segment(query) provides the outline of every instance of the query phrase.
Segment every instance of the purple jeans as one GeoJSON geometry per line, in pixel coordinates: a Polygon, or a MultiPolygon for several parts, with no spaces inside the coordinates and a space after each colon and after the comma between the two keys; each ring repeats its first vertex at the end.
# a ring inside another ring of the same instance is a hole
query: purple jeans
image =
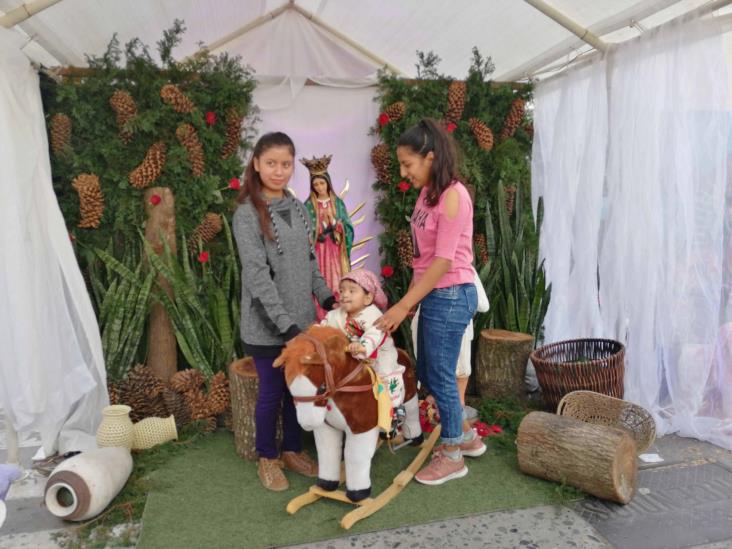
{"type": "Polygon", "coordinates": [[[297,421],[296,412],[293,400],[285,381],[283,368],[273,368],[274,357],[254,357],[255,364],[259,380],[259,389],[255,412],[256,429],[255,446],[260,457],[271,459],[277,458],[279,454],[276,443],[276,432],[277,414],[282,404],[283,432],[282,451],[301,452],[301,429],[297,421]]]}

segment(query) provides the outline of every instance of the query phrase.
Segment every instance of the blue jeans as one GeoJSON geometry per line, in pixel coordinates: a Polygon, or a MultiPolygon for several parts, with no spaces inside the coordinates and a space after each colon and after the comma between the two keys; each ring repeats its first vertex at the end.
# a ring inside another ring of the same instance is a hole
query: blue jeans
{"type": "Polygon", "coordinates": [[[474,284],[468,283],[433,290],[421,301],[417,340],[417,375],[422,385],[426,386],[435,399],[438,407],[442,428],[441,435],[442,443],[450,445],[458,445],[463,441],[462,428],[463,412],[459,396],[455,372],[463,335],[466,328],[477,309],[477,292],[474,284]]]}

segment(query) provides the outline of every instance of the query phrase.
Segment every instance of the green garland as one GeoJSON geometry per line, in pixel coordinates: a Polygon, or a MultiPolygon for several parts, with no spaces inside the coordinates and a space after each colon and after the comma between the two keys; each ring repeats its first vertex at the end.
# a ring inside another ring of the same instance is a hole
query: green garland
{"type": "MultiPolygon", "coordinates": [[[[67,115],[71,121],[71,133],[66,148],[51,153],[54,187],[71,235],[82,246],[105,249],[110,241],[114,242],[114,255],[120,258],[126,245],[137,240],[145,219],[142,189],[131,186],[129,174],[142,163],[151,145],[162,140],[166,144],[167,156],[160,175],[150,186],[168,186],[174,193],[177,228],[189,236],[208,211],[230,215],[236,191],[227,189],[230,180],[243,174],[243,165],[238,153],[222,158],[221,152],[226,142],[226,113],[235,108],[243,117],[251,112],[251,97],[255,84],[250,70],[242,66],[239,59],[226,55],[212,56],[205,51],[184,62],[175,62],[170,53],[180,41],[184,28],[182,22],[177,21],[157,45],[161,66],[157,64],[147,48],[136,39],[128,43],[123,52],[116,37],[112,39],[104,56],[88,58],[89,71],[82,76],[67,77],[58,85],[46,87],[44,96],[52,141],[54,137],[52,122],[56,114],[67,115]],[[98,228],[79,228],[80,212],[80,197],[70,184],[83,172],[98,176],[104,200],[104,211],[98,228]],[[205,165],[203,174],[194,177],[188,152],[176,136],[177,127],[185,123],[192,125],[202,146],[205,165]],[[127,92],[133,99],[138,114],[119,128],[110,100],[115,91],[127,92]],[[161,98],[161,89],[167,84],[175,84],[196,107],[191,113],[178,112],[161,98]],[[120,134],[121,130],[132,136],[127,144],[120,134]]],[[[251,135],[238,144],[241,151],[248,147],[251,135]]]]}
{"type": "Polygon", "coordinates": [[[238,258],[228,229],[244,167],[241,153],[251,147],[257,113],[251,103],[255,82],[250,69],[242,65],[240,58],[201,51],[189,59],[178,63],[171,57],[185,30],[182,22],[177,20],[156,45],[160,63],[155,61],[148,48],[135,38],[122,48],[115,36],[102,56],[88,58],[89,69],[69,69],[60,84],[44,77],[41,88],[48,120],[54,188],[98,315],[109,379],[120,380],[135,362],[144,362],[147,354],[147,309],[157,300],[174,313],[175,333],[182,356],[188,364],[209,374],[223,368],[240,351],[238,305],[240,288],[238,258]],[[141,240],[146,218],[145,207],[157,207],[161,200],[159,194],[145,195],[147,187],[167,187],[172,191],[175,203],[176,241],[193,243],[189,250],[182,244],[176,257],[167,256],[168,269],[159,259],[152,267],[141,240]],[[147,162],[142,183],[131,174],[149,158],[152,145],[164,143],[166,160],[147,162]],[[186,289],[168,300],[159,276],[151,287],[150,272],[155,272],[178,285],[184,276],[186,289]],[[213,230],[210,224],[199,228],[208,212],[224,217],[213,230]],[[99,190],[103,198],[103,213],[99,219],[99,190]],[[196,307],[195,323],[188,314],[191,307],[196,307]],[[82,187],[95,186],[98,179],[98,189],[82,192],[82,187]],[[86,216],[81,203],[86,193],[86,216]]]}

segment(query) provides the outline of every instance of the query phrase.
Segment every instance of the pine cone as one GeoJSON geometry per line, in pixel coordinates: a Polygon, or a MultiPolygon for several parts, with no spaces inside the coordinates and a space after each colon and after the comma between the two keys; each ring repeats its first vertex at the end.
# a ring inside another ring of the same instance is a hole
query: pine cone
{"type": "Polygon", "coordinates": [[[183,147],[187,150],[192,172],[194,176],[198,177],[204,174],[205,162],[203,149],[197,133],[194,127],[191,124],[185,123],[178,126],[176,132],[176,136],[183,147]]]}
{"type": "Polygon", "coordinates": [[[212,377],[209,391],[207,397],[209,412],[215,415],[223,414],[230,406],[230,398],[228,380],[223,372],[219,372],[212,377]]]}
{"type": "Polygon", "coordinates": [[[167,388],[164,389],[162,394],[168,413],[173,415],[177,426],[180,427],[187,424],[191,421],[191,412],[186,397],[181,393],[167,388]]]}
{"type": "Polygon", "coordinates": [[[513,101],[511,105],[500,134],[501,139],[505,139],[513,136],[517,128],[520,124],[524,116],[525,108],[525,103],[523,99],[518,98],[513,101]]]}
{"type": "Polygon", "coordinates": [[[506,202],[505,206],[509,217],[512,215],[514,208],[515,201],[515,197],[517,189],[516,187],[511,185],[504,188],[506,196],[506,202]]]}
{"type": "Polygon", "coordinates": [[[170,380],[170,385],[172,389],[180,393],[184,393],[191,390],[197,390],[205,384],[205,378],[199,370],[193,368],[189,368],[175,373],[170,380]]]}
{"type": "Polygon", "coordinates": [[[121,90],[116,90],[111,97],[109,101],[110,105],[116,114],[116,120],[118,127],[119,135],[122,141],[126,144],[132,140],[133,134],[131,130],[124,128],[126,124],[137,116],[137,108],[133,98],[127,91],[121,90]]]}
{"type": "Polygon", "coordinates": [[[384,111],[389,117],[390,121],[396,121],[402,118],[406,111],[406,106],[405,102],[401,101],[397,101],[388,106],[384,111]]]}
{"type": "Polygon", "coordinates": [[[129,405],[132,409],[130,416],[133,421],[138,421],[147,417],[167,417],[168,411],[163,396],[164,384],[144,365],[138,363],[119,385],[120,395],[120,402],[129,405]]]}
{"type": "Polygon", "coordinates": [[[72,187],[78,192],[80,203],[80,220],[77,227],[84,228],[99,228],[105,207],[103,194],[102,194],[98,177],[93,174],[81,174],[72,181],[72,187]]]}
{"type": "Polygon", "coordinates": [[[111,382],[107,382],[107,387],[110,405],[114,405],[119,404],[120,400],[120,392],[116,384],[111,382]]]}
{"type": "Polygon", "coordinates": [[[207,418],[212,415],[209,410],[206,396],[199,388],[194,390],[190,390],[185,393],[185,397],[191,412],[191,419],[195,421],[195,420],[207,418]]]}
{"type": "Polygon", "coordinates": [[[380,143],[374,147],[371,152],[371,158],[372,164],[376,172],[378,180],[384,183],[388,183],[390,180],[391,159],[390,152],[388,145],[384,143],[380,143]]]}
{"type": "Polygon", "coordinates": [[[224,427],[228,430],[233,432],[233,415],[231,410],[230,408],[225,411],[223,415],[223,419],[224,427]]]}
{"type": "Polygon", "coordinates": [[[160,91],[160,95],[164,102],[172,107],[177,113],[189,113],[195,110],[195,104],[174,84],[165,84],[160,91]]]}
{"type": "Polygon", "coordinates": [[[226,141],[222,150],[222,158],[226,159],[239,150],[241,135],[243,118],[237,109],[232,108],[227,111],[226,118],[226,141]]]}
{"type": "Polygon", "coordinates": [[[218,425],[217,418],[214,416],[203,418],[202,432],[207,433],[212,433],[216,431],[218,425]]]}
{"type": "Polygon", "coordinates": [[[189,251],[193,253],[198,250],[200,240],[202,246],[214,239],[223,227],[220,215],[212,212],[207,212],[204,219],[193,232],[189,240],[189,251]]]}
{"type": "Polygon", "coordinates": [[[489,256],[487,246],[486,235],[479,233],[474,236],[474,246],[476,250],[479,261],[481,265],[485,265],[489,260],[489,256]]]}
{"type": "Polygon", "coordinates": [[[457,124],[461,118],[463,113],[467,88],[466,83],[461,81],[453,81],[450,85],[448,91],[447,112],[446,110],[445,118],[449,121],[457,124]]]}
{"type": "Polygon", "coordinates": [[[494,140],[493,134],[491,130],[484,122],[477,118],[474,117],[469,119],[469,124],[479,146],[483,150],[489,151],[493,148],[494,140]]]}
{"type": "Polygon", "coordinates": [[[409,231],[402,229],[396,234],[396,249],[400,266],[405,269],[411,269],[413,260],[413,244],[409,231]]]}
{"type": "Polygon", "coordinates": [[[64,154],[70,147],[70,141],[72,129],[72,124],[71,120],[66,114],[58,113],[52,117],[50,125],[50,139],[52,151],[56,155],[64,154]]]}
{"type": "Polygon", "coordinates": [[[130,173],[129,180],[132,186],[139,189],[147,187],[159,177],[163,169],[166,159],[166,146],[164,142],[160,141],[152,145],[148,150],[143,162],[130,173]]]}

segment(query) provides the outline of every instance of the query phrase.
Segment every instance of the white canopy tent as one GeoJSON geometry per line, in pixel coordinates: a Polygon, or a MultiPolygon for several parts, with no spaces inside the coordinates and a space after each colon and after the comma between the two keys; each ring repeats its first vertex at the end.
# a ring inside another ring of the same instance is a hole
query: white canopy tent
{"type": "MultiPolygon", "coordinates": [[[[347,178],[352,184],[347,206],[370,198],[372,175],[367,154],[375,139],[366,134],[378,111],[373,100],[377,71],[384,66],[405,77],[416,77],[415,51],[433,51],[442,58],[439,70],[450,77],[464,78],[474,46],[494,60],[496,81],[537,80],[534,197],[544,194],[547,212],[542,251],[547,258],[549,280],[556,284],[554,307],[547,316],[547,332],[557,338],[599,334],[629,343],[626,395],[652,410],[662,432],[680,432],[732,448],[730,371],[729,274],[725,272],[728,216],[723,198],[728,191],[724,134],[730,105],[727,84],[731,55],[723,56],[721,37],[730,23],[730,0],[493,0],[489,2],[421,0],[290,0],[127,0],[37,0],[18,10],[18,0],[0,0],[0,25],[12,23],[23,53],[39,66],[85,66],[84,54],[101,55],[115,32],[122,43],[136,37],[152,45],[176,18],[185,20],[188,31],[175,53],[179,59],[194,54],[201,45],[239,55],[255,70],[259,82],[254,101],[262,109],[260,130],[284,129],[294,136],[300,156],[330,153],[337,191],[347,178]],[[706,129],[719,138],[711,149],[707,144],[669,149],[677,154],[644,155],[648,143],[663,151],[666,136],[704,138],[706,129]],[[686,222],[668,233],[684,244],[687,235],[704,230],[712,234],[710,246],[692,239],[686,247],[664,236],[664,223],[673,225],[681,214],[686,222]],[[691,13],[715,22],[678,35],[679,17],[691,13]],[[654,113],[643,132],[631,124],[647,111],[629,114],[640,99],[654,113]],[[701,286],[715,295],[697,295],[681,302],[670,301],[676,288],[698,291],[701,286]],[[707,317],[698,330],[691,322],[661,323],[680,314],[707,317]],[[648,277],[657,277],[661,298],[646,301],[648,277]],[[662,193],[664,219],[644,216],[662,193]],[[705,224],[692,214],[705,205],[700,196],[714,204],[705,224]],[[667,58],[658,66],[633,57],[632,51],[667,58]],[[654,86],[673,91],[678,84],[681,93],[653,97],[654,86]],[[600,295],[595,285],[598,266],[606,273],[600,295]],[[638,234],[626,229],[638,218],[646,223],[638,234]],[[673,175],[673,190],[666,196],[663,183],[673,175]],[[699,92],[700,85],[717,87],[712,95],[699,92]],[[692,275],[685,271],[687,258],[696,261],[692,275]],[[624,276],[631,267],[639,277],[629,282],[624,276]],[[646,177],[627,180],[624,169],[646,177]],[[685,172],[670,172],[683,159],[685,172]],[[613,264],[628,249],[635,255],[613,264]],[[609,208],[609,196],[624,209],[609,208]],[[703,260],[720,271],[704,271],[703,260]],[[637,66],[649,67],[644,75],[632,69],[637,66]],[[674,195],[692,202],[685,208],[674,195]],[[577,250],[588,250],[578,264],[577,250]],[[673,253],[673,263],[665,263],[666,253],[673,253]]],[[[301,199],[307,195],[307,174],[298,166],[294,187],[301,199]]],[[[373,269],[378,263],[374,241],[360,251],[372,255],[364,264],[373,269]]],[[[376,228],[366,223],[355,238],[370,236],[376,228]]],[[[373,217],[373,203],[362,210],[369,220],[373,217]]]]}
{"type": "MultiPolygon", "coordinates": [[[[472,46],[493,57],[496,80],[512,81],[534,76],[546,67],[569,60],[589,50],[587,43],[530,4],[545,4],[569,21],[607,44],[623,42],[676,17],[711,2],[707,0],[615,0],[611,1],[555,0],[547,1],[493,0],[489,2],[424,0],[366,0],[215,0],[128,0],[122,3],[111,0],[30,0],[27,5],[54,4],[18,24],[15,29],[27,37],[28,45],[23,49],[32,59],[47,66],[85,66],[85,54],[102,54],[112,34],[117,33],[122,42],[137,37],[151,45],[176,18],[185,20],[189,30],[176,53],[182,57],[193,54],[203,44],[234,52],[246,52],[245,59],[260,75],[286,75],[307,73],[309,77],[335,77],[334,66],[324,62],[314,73],[310,65],[326,60],[309,57],[301,63],[303,52],[282,49],[278,41],[268,39],[275,26],[282,24],[281,16],[292,17],[296,13],[313,27],[312,32],[341,43],[373,61],[375,67],[387,64],[406,76],[415,77],[415,50],[434,51],[443,59],[440,68],[445,74],[459,78],[467,73],[472,46]],[[253,32],[258,39],[258,47],[245,49],[253,32]],[[292,70],[290,64],[301,66],[292,70]]],[[[8,13],[19,5],[19,0],[0,0],[0,10],[8,13]]],[[[357,63],[349,77],[363,76],[357,63]]]]}

